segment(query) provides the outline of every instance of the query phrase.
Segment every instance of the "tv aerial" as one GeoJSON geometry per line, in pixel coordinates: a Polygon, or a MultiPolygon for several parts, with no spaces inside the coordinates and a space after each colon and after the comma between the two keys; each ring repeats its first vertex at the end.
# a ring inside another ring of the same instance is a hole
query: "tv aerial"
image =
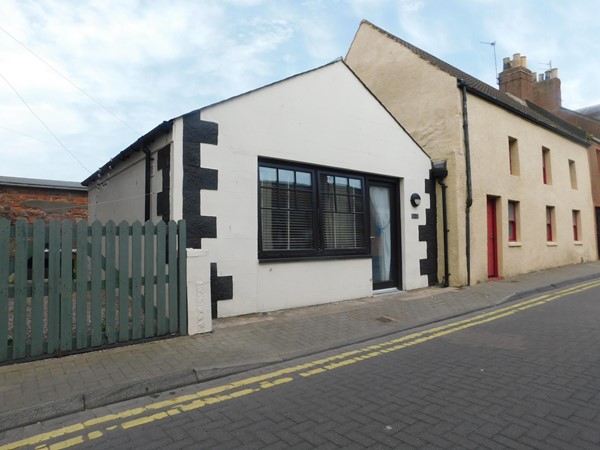
{"type": "Polygon", "coordinates": [[[486,42],[480,41],[480,43],[484,44],[489,45],[493,48],[494,64],[497,83],[498,84],[499,84],[498,75],[497,65],[496,46],[496,41],[490,42],[486,42]]]}

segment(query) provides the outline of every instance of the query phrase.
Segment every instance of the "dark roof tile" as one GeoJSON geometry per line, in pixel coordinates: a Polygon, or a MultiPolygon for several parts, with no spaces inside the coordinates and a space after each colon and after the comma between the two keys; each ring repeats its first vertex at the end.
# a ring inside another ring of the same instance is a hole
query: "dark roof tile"
{"type": "Polygon", "coordinates": [[[504,108],[529,120],[564,136],[582,145],[588,145],[586,134],[583,130],[572,126],[568,124],[552,114],[546,111],[540,112],[538,108],[533,109],[529,106],[524,105],[517,100],[476,78],[421,49],[407,42],[378,27],[367,20],[363,20],[362,23],[366,24],[398,43],[409,49],[419,57],[459,80],[464,82],[468,90],[474,94],[493,102],[504,108]]]}

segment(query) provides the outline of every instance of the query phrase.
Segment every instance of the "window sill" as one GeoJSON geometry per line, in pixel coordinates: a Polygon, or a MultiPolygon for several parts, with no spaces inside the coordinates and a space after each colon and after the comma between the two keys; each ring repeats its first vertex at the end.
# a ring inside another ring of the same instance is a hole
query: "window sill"
{"type": "Polygon", "coordinates": [[[317,256],[308,256],[286,257],[273,257],[267,258],[263,257],[258,259],[259,264],[283,263],[288,262],[311,262],[329,260],[355,259],[366,258],[371,258],[371,254],[363,254],[359,255],[339,255],[317,256]]]}
{"type": "Polygon", "coordinates": [[[558,246],[558,243],[553,241],[552,242],[548,241],[547,240],[546,245],[549,247],[554,247],[558,246]]]}
{"type": "Polygon", "coordinates": [[[579,246],[583,246],[583,242],[581,241],[574,241],[574,245],[579,246]]]}
{"type": "Polygon", "coordinates": [[[521,247],[522,245],[522,243],[518,241],[509,241],[508,244],[509,247],[521,247]]]}

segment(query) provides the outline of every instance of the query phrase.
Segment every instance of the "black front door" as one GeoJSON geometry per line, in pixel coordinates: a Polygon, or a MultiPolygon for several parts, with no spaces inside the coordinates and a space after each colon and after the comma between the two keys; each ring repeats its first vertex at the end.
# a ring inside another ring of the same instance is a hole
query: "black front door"
{"type": "Polygon", "coordinates": [[[600,257],[600,208],[596,207],[598,208],[595,208],[596,222],[597,242],[598,252],[598,257],[600,257]]]}

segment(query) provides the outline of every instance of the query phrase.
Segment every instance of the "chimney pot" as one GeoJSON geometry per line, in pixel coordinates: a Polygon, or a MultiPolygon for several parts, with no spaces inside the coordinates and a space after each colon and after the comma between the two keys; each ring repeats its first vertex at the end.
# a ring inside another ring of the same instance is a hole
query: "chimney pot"
{"type": "Polygon", "coordinates": [[[520,53],[517,53],[513,54],[513,67],[517,67],[520,66],[520,53]]]}
{"type": "Polygon", "coordinates": [[[526,62],[527,58],[526,56],[521,56],[520,59],[520,66],[524,68],[528,67],[527,66],[526,62]]]}
{"type": "Polygon", "coordinates": [[[552,68],[550,72],[550,74],[551,78],[557,78],[558,76],[558,68],[552,68]]]}
{"type": "Polygon", "coordinates": [[[544,80],[544,74],[542,73],[538,75],[538,81],[540,81],[540,82],[544,80]]]}
{"type": "Polygon", "coordinates": [[[505,70],[510,68],[510,58],[508,57],[504,57],[503,60],[503,69],[505,70]]]}

